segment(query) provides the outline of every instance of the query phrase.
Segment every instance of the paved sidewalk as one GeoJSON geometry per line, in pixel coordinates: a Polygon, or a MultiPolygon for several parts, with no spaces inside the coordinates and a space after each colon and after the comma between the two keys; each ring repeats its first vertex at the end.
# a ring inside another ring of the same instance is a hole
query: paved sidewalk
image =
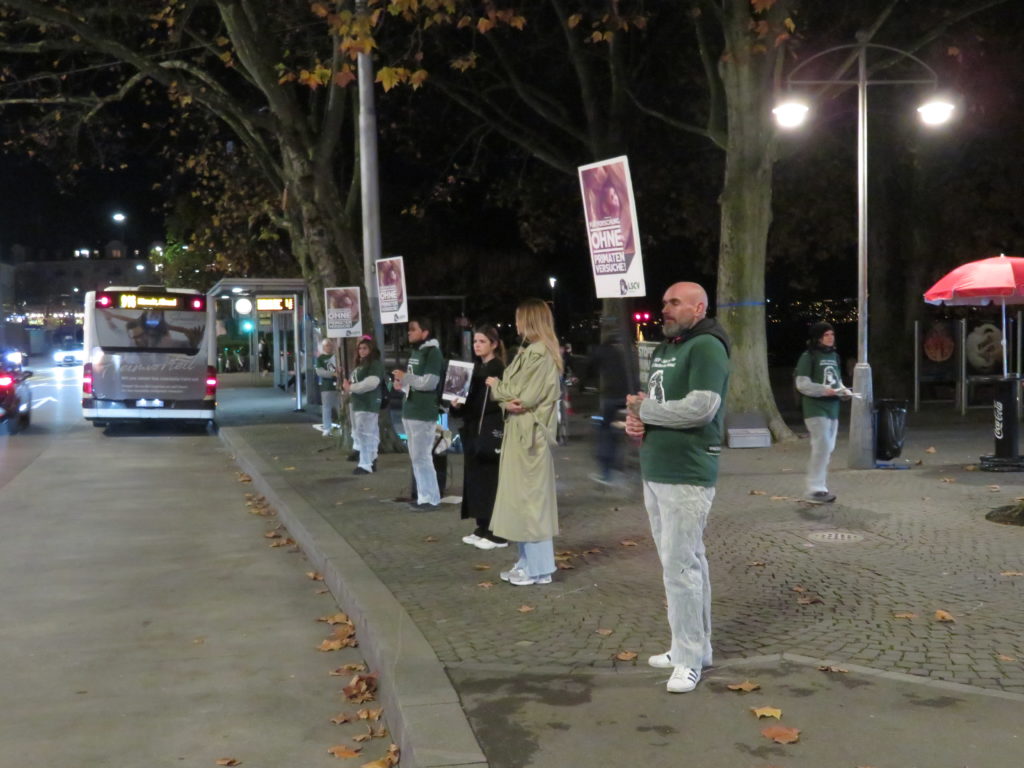
{"type": "MultiPolygon", "coordinates": [[[[407,493],[410,473],[406,455],[384,455],[375,476],[356,476],[332,443],[310,428],[315,416],[290,412],[292,401],[277,390],[228,385],[221,392],[221,436],[266,491],[314,563],[335,563],[324,570],[339,602],[356,617],[368,659],[380,669],[393,731],[401,738],[404,765],[555,766],[572,750],[572,764],[621,764],[699,756],[701,766],[1003,766],[1019,764],[1024,678],[1024,576],[1005,575],[1024,572],[1024,530],[987,523],[983,513],[1024,494],[1019,473],[993,474],[967,469],[993,448],[985,413],[912,415],[904,456],[916,464],[907,471],[846,471],[844,442],[833,460],[834,505],[812,506],[799,501],[808,442],[726,452],[707,537],[713,582],[716,667],[693,695],[669,696],[663,689],[665,675],[642,664],[667,643],[659,570],[635,478],[616,490],[593,484],[589,425],[578,416],[572,442],[556,454],[562,534],[555,542],[565,567],[548,588],[514,588],[500,582],[496,573],[513,559],[507,550],[482,552],[460,543],[469,526],[452,506],[417,514],[392,499],[407,493]],[[784,709],[782,724],[802,728],[801,743],[785,746],[768,741],[746,708],[767,703],[784,709]],[[764,693],[735,694],[724,686],[751,675],[764,693]],[[612,658],[624,650],[640,655],[636,662],[612,658]],[[849,670],[832,674],[816,670],[827,663],[849,670]],[[934,620],[937,609],[953,615],[955,623],[934,620]]],[[[462,477],[460,456],[450,460],[455,493],[462,477]]]]}

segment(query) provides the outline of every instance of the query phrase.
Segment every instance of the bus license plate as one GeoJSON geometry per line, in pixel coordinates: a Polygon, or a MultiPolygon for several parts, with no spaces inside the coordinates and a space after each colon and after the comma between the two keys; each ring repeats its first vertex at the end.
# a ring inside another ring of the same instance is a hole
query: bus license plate
{"type": "Polygon", "coordinates": [[[143,408],[160,408],[164,407],[164,402],[159,399],[140,399],[136,401],[136,407],[143,408]]]}

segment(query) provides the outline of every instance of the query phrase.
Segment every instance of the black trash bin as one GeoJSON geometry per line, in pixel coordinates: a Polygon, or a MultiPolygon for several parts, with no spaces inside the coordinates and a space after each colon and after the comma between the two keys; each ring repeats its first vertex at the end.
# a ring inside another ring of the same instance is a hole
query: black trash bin
{"type": "Polygon", "coordinates": [[[879,399],[874,402],[876,445],[876,458],[882,460],[890,460],[899,457],[902,451],[905,433],[908,403],[906,400],[887,399],[879,399]]]}

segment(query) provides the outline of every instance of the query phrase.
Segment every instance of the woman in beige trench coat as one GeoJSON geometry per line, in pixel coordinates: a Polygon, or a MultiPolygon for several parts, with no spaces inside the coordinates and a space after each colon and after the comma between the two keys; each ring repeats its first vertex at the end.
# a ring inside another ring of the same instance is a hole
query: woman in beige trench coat
{"type": "Polygon", "coordinates": [[[518,543],[519,559],[509,571],[501,572],[500,577],[511,584],[520,586],[550,583],[555,569],[553,538],[558,532],[558,523],[554,465],[551,449],[555,441],[562,363],[550,308],[540,299],[527,299],[516,310],[516,329],[523,339],[523,346],[500,380],[494,377],[486,379],[493,397],[505,411],[505,426],[500,459],[498,488],[491,524],[494,534],[518,543]]]}

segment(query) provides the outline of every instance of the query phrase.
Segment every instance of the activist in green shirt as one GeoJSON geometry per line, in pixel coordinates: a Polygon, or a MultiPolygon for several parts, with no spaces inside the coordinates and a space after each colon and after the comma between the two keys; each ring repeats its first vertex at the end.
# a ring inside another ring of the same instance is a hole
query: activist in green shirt
{"type": "Polygon", "coordinates": [[[834,502],[836,496],[827,489],[827,470],[837,437],[840,399],[849,399],[853,394],[841,381],[840,359],[835,349],[835,334],[832,324],[822,321],[812,324],[809,330],[808,349],[803,352],[794,371],[795,385],[801,396],[802,414],[810,435],[811,449],[806,478],[806,500],[816,503],[834,502]]]}
{"type": "Polygon", "coordinates": [[[409,454],[417,489],[417,500],[411,504],[417,511],[437,509],[440,503],[440,494],[433,463],[432,454],[438,409],[437,387],[443,372],[444,361],[438,342],[431,337],[431,323],[425,318],[420,317],[409,320],[407,335],[412,348],[406,370],[393,370],[396,389],[404,390],[405,396],[402,413],[409,454]]]}
{"type": "Polygon", "coordinates": [[[338,408],[339,402],[337,390],[337,377],[338,373],[335,355],[335,343],[333,339],[327,338],[321,342],[321,354],[315,359],[314,368],[317,375],[320,390],[322,417],[321,429],[324,436],[328,436],[333,428],[333,411],[338,408]]]}
{"type": "Polygon", "coordinates": [[[358,446],[359,462],[353,474],[369,474],[375,471],[380,438],[379,415],[381,404],[381,385],[385,378],[385,371],[380,359],[380,353],[371,337],[363,337],[358,341],[349,379],[343,381],[343,389],[351,397],[354,445],[358,446]]]}
{"type": "Polygon", "coordinates": [[[702,667],[712,664],[710,597],[710,578],[702,537],[715,492],[723,430],[723,406],[729,380],[729,343],[723,328],[714,320],[706,317],[708,301],[705,290],[697,283],[681,282],[670,286],[663,298],[663,330],[666,340],[653,353],[647,392],[627,397],[627,436],[641,441],[640,460],[645,504],[663,571],[671,640],[669,651],[649,657],[650,666],[674,670],[666,686],[670,694],[693,691],[700,680],[702,667]]]}

